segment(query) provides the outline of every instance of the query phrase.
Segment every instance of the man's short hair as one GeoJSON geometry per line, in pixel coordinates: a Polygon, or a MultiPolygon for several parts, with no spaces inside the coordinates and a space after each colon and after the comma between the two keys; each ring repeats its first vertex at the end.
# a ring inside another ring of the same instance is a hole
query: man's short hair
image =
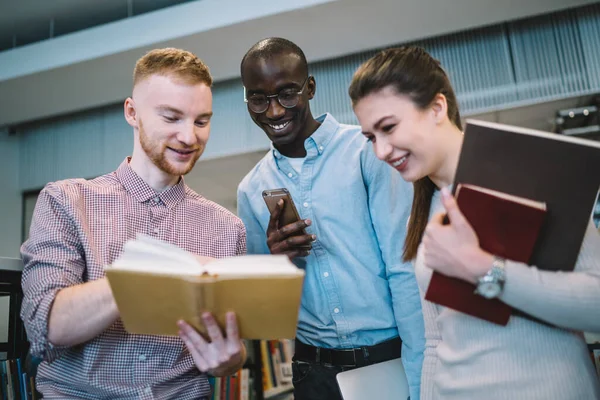
{"type": "Polygon", "coordinates": [[[242,59],[240,67],[242,76],[243,78],[243,72],[244,66],[247,61],[252,59],[255,60],[266,59],[283,54],[291,54],[299,58],[302,66],[308,74],[308,64],[304,52],[294,43],[286,39],[277,37],[270,37],[272,38],[267,38],[260,41],[251,47],[242,59]]]}
{"type": "Polygon", "coordinates": [[[212,77],[206,64],[194,54],[185,50],[173,48],[165,48],[152,50],[139,59],[136,63],[133,75],[133,84],[134,86],[143,80],[153,75],[173,75],[184,82],[190,84],[198,84],[203,83],[210,87],[212,86],[212,77]]]}

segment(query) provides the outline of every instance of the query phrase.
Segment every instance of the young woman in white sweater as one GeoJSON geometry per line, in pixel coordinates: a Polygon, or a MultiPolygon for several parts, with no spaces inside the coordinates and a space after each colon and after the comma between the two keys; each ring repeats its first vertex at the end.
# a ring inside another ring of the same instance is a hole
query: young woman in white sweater
{"type": "Polygon", "coordinates": [[[552,272],[509,260],[503,260],[482,250],[475,233],[461,213],[447,188],[453,182],[463,138],[457,102],[448,78],[438,62],[422,49],[414,46],[382,51],[362,65],[355,73],[349,91],[355,113],[367,138],[372,141],[377,156],[398,170],[404,179],[414,183],[414,198],[404,253],[405,260],[413,260],[421,291],[427,343],[421,383],[421,400],[440,399],[506,399],[583,400],[600,398],[600,386],[581,332],[600,332],[600,237],[591,220],[582,245],[579,257],[572,272],[552,272]],[[504,302],[548,323],[544,324],[513,315],[507,326],[499,326],[423,300],[433,270],[475,284],[493,269],[495,295],[504,302]],[[450,225],[442,225],[442,218],[447,211],[450,225]]]}

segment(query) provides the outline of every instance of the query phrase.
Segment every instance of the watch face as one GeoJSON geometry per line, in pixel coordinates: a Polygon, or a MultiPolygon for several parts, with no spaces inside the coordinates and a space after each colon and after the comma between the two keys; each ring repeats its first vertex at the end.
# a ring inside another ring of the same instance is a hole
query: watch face
{"type": "Polygon", "coordinates": [[[496,282],[483,282],[485,283],[480,283],[478,286],[477,291],[480,295],[488,299],[494,298],[498,296],[500,293],[501,289],[500,285],[496,282]]]}

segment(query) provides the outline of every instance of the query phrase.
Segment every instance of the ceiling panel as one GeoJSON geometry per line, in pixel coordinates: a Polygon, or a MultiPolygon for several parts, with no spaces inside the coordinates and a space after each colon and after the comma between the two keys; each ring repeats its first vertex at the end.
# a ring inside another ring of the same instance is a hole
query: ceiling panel
{"type": "MultiPolygon", "coordinates": [[[[97,107],[121,101],[129,94],[131,71],[136,60],[150,48],[170,46],[181,47],[199,54],[210,67],[216,81],[239,77],[239,61],[247,49],[259,39],[270,36],[284,36],[296,42],[304,50],[310,62],[330,59],[372,49],[450,33],[591,3],[592,0],[434,0],[302,0],[275,2],[268,0],[225,0],[169,1],[133,0],[140,10],[163,4],[185,3],[136,17],[0,53],[0,127],[97,107]],[[287,3],[302,4],[291,8],[287,3]]],[[[7,23],[17,26],[30,24],[33,36],[36,19],[47,19],[52,15],[68,18],[91,18],[123,8],[128,0],[0,0],[0,42],[4,44],[1,33],[7,23]]]]}
{"type": "Polygon", "coordinates": [[[19,46],[49,39],[52,28],[55,37],[61,35],[108,23],[127,18],[130,7],[133,16],[192,1],[193,0],[51,0],[47,1],[33,0],[0,0],[0,51],[11,48],[15,42],[19,46]]]}

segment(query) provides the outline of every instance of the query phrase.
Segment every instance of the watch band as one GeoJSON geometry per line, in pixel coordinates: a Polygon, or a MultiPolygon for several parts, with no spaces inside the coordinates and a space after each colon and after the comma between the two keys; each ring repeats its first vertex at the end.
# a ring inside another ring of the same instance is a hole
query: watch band
{"type": "Polygon", "coordinates": [[[492,265],[486,274],[479,279],[475,293],[480,295],[488,299],[496,298],[500,296],[504,288],[505,276],[505,259],[494,255],[492,261],[492,265]]]}

